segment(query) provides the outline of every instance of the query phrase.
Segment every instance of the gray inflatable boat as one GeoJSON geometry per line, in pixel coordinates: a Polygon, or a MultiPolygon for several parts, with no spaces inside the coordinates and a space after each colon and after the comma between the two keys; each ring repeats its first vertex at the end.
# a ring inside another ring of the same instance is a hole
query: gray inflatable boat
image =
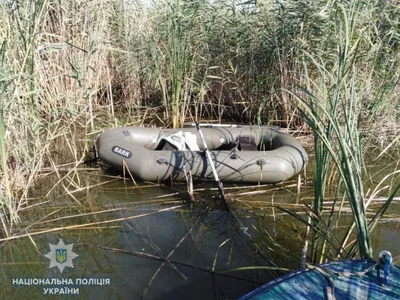
{"type": "MultiPolygon", "coordinates": [[[[214,180],[212,169],[203,150],[204,146],[196,128],[167,129],[128,127],[109,129],[98,136],[96,143],[99,159],[107,165],[121,172],[125,168],[129,169],[134,178],[145,181],[163,181],[167,180],[180,181],[185,181],[186,175],[191,172],[193,180],[214,180]]],[[[269,127],[261,127],[240,126],[232,128],[220,127],[202,128],[203,133],[217,172],[222,182],[245,182],[278,183],[284,181],[300,172],[307,164],[307,155],[301,145],[294,137],[269,127]]]]}

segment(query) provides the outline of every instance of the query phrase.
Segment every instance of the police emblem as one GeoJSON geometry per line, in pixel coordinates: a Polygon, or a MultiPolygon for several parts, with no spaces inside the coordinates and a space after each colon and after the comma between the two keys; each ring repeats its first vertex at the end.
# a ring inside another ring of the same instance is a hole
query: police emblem
{"type": "Polygon", "coordinates": [[[56,267],[60,270],[61,274],[62,273],[65,267],[74,267],[72,261],[72,260],[78,256],[77,254],[72,251],[73,244],[67,244],[69,245],[64,244],[63,240],[61,239],[60,239],[58,244],[57,245],[49,244],[50,250],[50,252],[45,255],[44,256],[49,259],[50,259],[50,263],[49,268],[56,267]]]}
{"type": "Polygon", "coordinates": [[[61,264],[65,262],[67,258],[67,253],[66,249],[56,249],[56,261],[61,264]]]}

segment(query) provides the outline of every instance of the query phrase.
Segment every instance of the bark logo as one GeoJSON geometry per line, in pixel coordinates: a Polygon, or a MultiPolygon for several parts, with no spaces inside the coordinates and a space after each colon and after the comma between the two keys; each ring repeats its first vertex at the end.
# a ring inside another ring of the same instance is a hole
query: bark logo
{"type": "Polygon", "coordinates": [[[118,146],[114,146],[113,148],[112,146],[112,152],[113,152],[117,154],[126,158],[130,158],[132,156],[132,152],[129,151],[122,148],[118,146]]]}

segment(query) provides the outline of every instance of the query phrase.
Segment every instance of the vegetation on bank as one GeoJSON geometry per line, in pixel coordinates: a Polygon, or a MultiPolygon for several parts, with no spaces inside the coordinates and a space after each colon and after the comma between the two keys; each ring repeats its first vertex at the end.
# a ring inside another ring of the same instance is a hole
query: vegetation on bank
{"type": "MultiPolygon", "coordinates": [[[[74,170],[83,160],[98,130],[123,124],[139,125],[152,122],[165,126],[180,127],[185,120],[203,119],[243,123],[279,125],[283,127],[304,128],[307,123],[314,132],[316,163],[315,200],[308,220],[298,217],[312,228],[312,259],[319,262],[329,254],[341,252],[347,239],[337,245],[328,239],[338,222],[333,207],[326,226],[321,214],[325,191],[330,183],[345,191],[343,198],[349,201],[355,217],[356,230],[359,235],[359,254],[364,257],[371,256],[369,232],[375,222],[368,223],[365,213],[365,174],[363,162],[365,151],[379,142],[381,147],[397,145],[400,104],[399,76],[400,8],[396,1],[297,1],[293,0],[235,3],[219,1],[211,2],[183,0],[155,1],[149,6],[138,1],[5,1],[0,4],[0,95],[0,160],[1,167],[0,210],[3,235],[10,236],[19,220],[19,210],[24,207],[41,170],[73,161],[71,171],[64,175],[57,172],[57,184],[66,190],[79,175],[74,170]],[[79,138],[87,139],[83,146],[77,144],[79,138]],[[340,174],[333,180],[328,174],[340,174]]],[[[399,186],[392,183],[386,194],[393,197],[399,186]]]]}

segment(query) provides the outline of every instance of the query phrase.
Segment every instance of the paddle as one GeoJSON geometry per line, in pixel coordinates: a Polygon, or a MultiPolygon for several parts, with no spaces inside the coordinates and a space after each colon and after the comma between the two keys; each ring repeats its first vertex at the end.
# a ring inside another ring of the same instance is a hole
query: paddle
{"type": "Polygon", "coordinates": [[[196,121],[195,124],[197,130],[203,143],[207,159],[208,159],[210,165],[213,172],[214,177],[220,194],[222,199],[223,199],[226,209],[229,211],[229,207],[227,201],[225,197],[224,191],[222,187],[222,185],[220,181],[217,173],[207,145],[203,134],[200,128],[200,126],[199,122],[196,121]]]}

